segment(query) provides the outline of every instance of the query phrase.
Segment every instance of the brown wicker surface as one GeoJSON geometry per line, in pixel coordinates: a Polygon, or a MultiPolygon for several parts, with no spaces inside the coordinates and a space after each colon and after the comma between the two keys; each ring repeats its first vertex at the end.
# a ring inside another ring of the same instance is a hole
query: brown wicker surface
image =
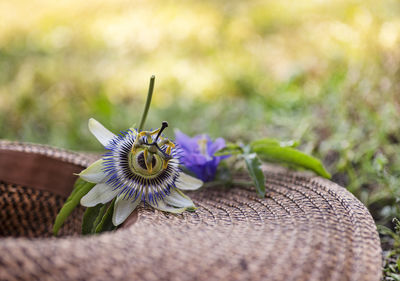
{"type": "MultiPolygon", "coordinates": [[[[267,192],[266,199],[259,199],[253,189],[233,186],[227,190],[219,188],[208,188],[189,194],[199,208],[196,212],[173,215],[142,207],[134,214],[130,224],[115,232],[89,237],[78,236],[82,209],[78,209],[62,229],[64,236],[60,238],[48,238],[52,222],[65,197],[57,193],[57,182],[53,184],[54,192],[48,191],[48,187],[19,186],[17,182],[6,182],[0,178],[0,236],[0,280],[353,280],[379,280],[381,273],[381,249],[375,225],[368,211],[356,198],[343,188],[331,182],[320,178],[279,171],[269,168],[265,171],[267,192]]],[[[48,158],[57,159],[64,163],[71,163],[80,168],[87,165],[91,160],[80,155],[41,146],[0,142],[0,159],[3,151],[21,151],[20,158],[23,162],[23,151],[44,155],[48,158]]]]}

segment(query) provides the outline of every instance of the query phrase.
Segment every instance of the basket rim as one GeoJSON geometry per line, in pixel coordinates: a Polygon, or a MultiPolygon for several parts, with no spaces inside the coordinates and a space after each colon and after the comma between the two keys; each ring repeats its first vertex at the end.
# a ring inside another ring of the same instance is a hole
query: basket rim
{"type": "MultiPolygon", "coordinates": [[[[190,196],[200,208],[194,213],[185,213],[181,215],[169,215],[152,209],[141,207],[134,212],[134,222],[114,232],[86,237],[39,238],[35,239],[19,238],[1,238],[0,249],[5,255],[0,258],[0,272],[4,269],[7,277],[23,276],[29,279],[33,274],[50,277],[61,273],[58,280],[73,280],[71,273],[77,271],[82,278],[100,277],[96,270],[108,277],[121,280],[134,277],[146,280],[156,280],[161,277],[171,279],[220,279],[285,280],[292,278],[299,280],[365,280],[379,280],[381,275],[381,247],[375,224],[366,207],[353,195],[344,188],[326,179],[300,172],[290,172],[286,168],[265,165],[267,195],[265,199],[259,199],[252,189],[232,186],[228,191],[208,189],[192,192],[190,196]],[[19,259],[38,265],[33,269],[20,272],[6,267],[19,259]],[[148,263],[156,265],[158,275],[149,275],[148,263]],[[31,253],[26,258],[13,254],[23,251],[31,253]],[[56,252],[59,263],[55,264],[49,260],[56,252]],[[287,264],[292,265],[291,272],[287,272],[287,264]],[[151,239],[152,243],[145,246],[147,239],[151,239]],[[109,259],[101,258],[108,253],[109,259]],[[65,272],[65,266],[72,270],[65,272]],[[199,275],[200,270],[207,275],[199,275]]],[[[14,151],[37,154],[62,161],[84,168],[95,160],[94,156],[77,153],[42,145],[0,141],[0,150],[14,151]]]]}

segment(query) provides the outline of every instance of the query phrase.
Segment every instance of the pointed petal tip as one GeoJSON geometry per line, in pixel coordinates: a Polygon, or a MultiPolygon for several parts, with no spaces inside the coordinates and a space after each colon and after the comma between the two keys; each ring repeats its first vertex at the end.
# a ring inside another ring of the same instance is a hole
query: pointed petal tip
{"type": "Polygon", "coordinates": [[[107,175],[106,175],[102,169],[103,167],[103,159],[99,159],[91,164],[90,166],[83,170],[78,174],[75,175],[77,175],[86,181],[93,183],[99,183],[103,181],[107,175]]]}
{"type": "Polygon", "coordinates": [[[176,186],[178,189],[185,190],[196,190],[200,188],[204,183],[203,181],[199,179],[192,176],[188,175],[185,173],[181,173],[179,178],[177,179],[176,186]]]}
{"type": "Polygon", "coordinates": [[[142,200],[138,197],[134,202],[130,199],[124,199],[123,195],[117,197],[117,199],[114,206],[114,210],[113,214],[112,221],[115,226],[117,226],[123,223],[136,208],[140,202],[142,200]]]}
{"type": "Polygon", "coordinates": [[[112,222],[114,226],[118,226],[123,223],[125,219],[123,219],[119,216],[117,216],[115,215],[116,211],[113,212],[112,222]]]}
{"type": "Polygon", "coordinates": [[[199,208],[194,205],[192,207],[188,207],[187,206],[186,211],[193,212],[194,212],[199,208]]]}
{"type": "Polygon", "coordinates": [[[90,118],[88,122],[89,131],[97,138],[100,143],[104,146],[108,145],[108,143],[116,136],[106,128],[99,122],[93,118],[90,118]]]}
{"type": "Polygon", "coordinates": [[[194,207],[194,204],[192,200],[181,191],[179,189],[175,189],[171,191],[170,195],[166,196],[164,199],[165,203],[166,203],[171,206],[178,208],[190,208],[194,207]]]}
{"type": "Polygon", "coordinates": [[[169,206],[163,201],[159,201],[157,205],[151,202],[148,203],[154,208],[158,210],[175,214],[180,214],[186,211],[187,207],[179,208],[174,207],[170,206],[169,206]]]}
{"type": "Polygon", "coordinates": [[[95,119],[94,118],[90,118],[88,121],[88,127],[90,131],[94,128],[100,124],[101,126],[101,123],[95,119]]]}

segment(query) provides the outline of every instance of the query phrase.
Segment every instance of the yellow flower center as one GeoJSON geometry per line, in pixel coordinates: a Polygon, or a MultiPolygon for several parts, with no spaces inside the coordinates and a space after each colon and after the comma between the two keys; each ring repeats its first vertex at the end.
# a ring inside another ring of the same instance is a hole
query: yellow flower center
{"type": "Polygon", "coordinates": [[[129,167],[133,173],[134,173],[146,178],[153,178],[159,175],[163,170],[163,159],[159,155],[151,153],[145,153],[145,149],[136,149],[130,152],[128,158],[129,163],[129,167]],[[147,157],[147,163],[145,162],[147,157]]]}

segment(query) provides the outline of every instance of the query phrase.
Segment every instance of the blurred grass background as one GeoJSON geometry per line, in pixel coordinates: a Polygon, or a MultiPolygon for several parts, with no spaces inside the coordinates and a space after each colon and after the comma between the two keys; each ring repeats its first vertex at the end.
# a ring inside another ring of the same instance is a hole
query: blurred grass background
{"type": "MultiPolygon", "coordinates": [[[[87,119],[94,117],[115,131],[125,129],[140,118],[150,75],[156,74],[155,94],[147,125],[156,128],[163,119],[188,134],[208,133],[214,137],[222,136],[232,141],[254,139],[263,136],[301,140],[302,150],[320,157],[333,175],[333,180],[348,188],[369,208],[377,223],[393,229],[392,219],[400,216],[400,83],[400,2],[394,0],[370,1],[326,1],[320,0],[288,1],[193,1],[136,1],[118,0],[98,1],[2,0],[0,4],[0,138],[45,143],[76,150],[101,150],[100,146],[87,130],[87,119]]],[[[388,256],[385,270],[386,280],[400,280],[396,259],[399,251],[390,235],[384,235],[382,242],[388,256]]]]}

